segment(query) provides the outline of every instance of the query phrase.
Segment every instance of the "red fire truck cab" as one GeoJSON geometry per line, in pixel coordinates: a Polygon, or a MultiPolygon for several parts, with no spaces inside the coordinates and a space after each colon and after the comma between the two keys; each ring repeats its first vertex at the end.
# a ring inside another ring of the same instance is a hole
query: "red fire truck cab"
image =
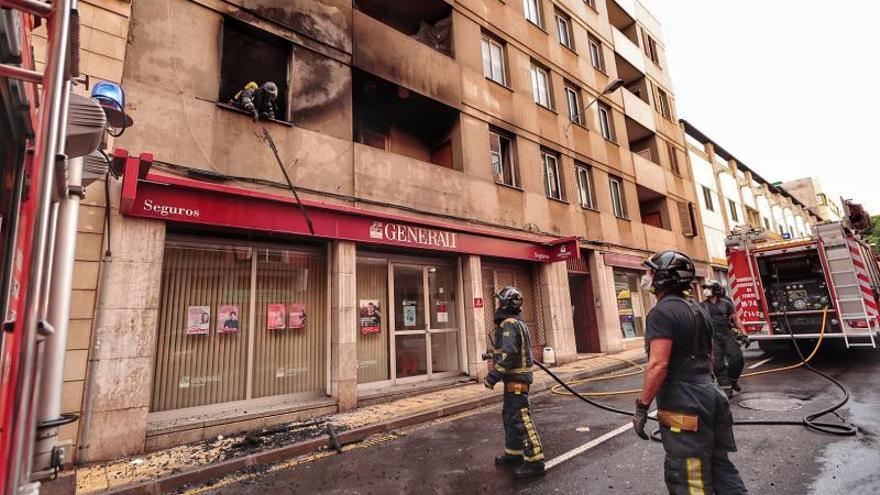
{"type": "Polygon", "coordinates": [[[735,232],[727,241],[730,286],[737,313],[751,339],[756,340],[763,349],[777,348],[782,339],[817,339],[823,327],[823,317],[826,313],[824,338],[842,339],[847,348],[857,346],[875,347],[880,327],[880,265],[872,250],[859,236],[841,222],[818,224],[815,234],[805,238],[773,242],[767,240],[766,234],[760,231],[735,232]]]}

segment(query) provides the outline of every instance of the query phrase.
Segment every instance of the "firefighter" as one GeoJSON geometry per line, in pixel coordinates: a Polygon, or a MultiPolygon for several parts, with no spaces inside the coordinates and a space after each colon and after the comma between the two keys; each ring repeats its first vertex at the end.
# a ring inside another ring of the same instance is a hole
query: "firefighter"
{"type": "Polygon", "coordinates": [[[494,316],[495,327],[491,353],[494,365],[484,380],[485,387],[492,389],[499,381],[503,381],[504,389],[502,417],[505,435],[505,452],[495,458],[495,464],[502,466],[519,466],[514,473],[517,478],[529,478],[544,474],[544,455],[539,437],[530,414],[528,397],[529,387],[533,380],[531,346],[529,330],[522,317],[523,295],[516,287],[505,287],[496,296],[499,300],[499,307],[494,316]]]}
{"type": "Polygon", "coordinates": [[[243,89],[238,92],[230,103],[235,106],[250,113],[255,122],[260,118],[271,120],[275,119],[275,103],[278,97],[278,87],[274,82],[268,81],[259,86],[256,82],[250,81],[243,89]]]}
{"type": "Polygon", "coordinates": [[[700,304],[709,314],[713,330],[714,360],[714,372],[717,382],[728,397],[732,397],[734,391],[741,392],[738,381],[744,366],[744,359],[742,350],[739,344],[740,336],[746,336],[743,328],[737,316],[734,305],[725,295],[724,287],[717,281],[710,281],[702,285],[705,300],[700,304]]]}
{"type": "Polygon", "coordinates": [[[685,295],[695,276],[695,265],[689,257],[676,251],[662,251],[643,263],[651,270],[643,279],[643,286],[655,293],[660,300],[648,314],[645,339],[649,357],[642,391],[636,401],[636,411],[632,422],[637,435],[646,441],[649,437],[645,430],[649,407],[656,395],[661,438],[666,455],[664,465],[665,481],[670,495],[684,495],[696,493],[725,495],[744,494],[748,492],[736,468],[728,458],[728,453],[736,450],[728,400],[713,381],[711,375],[712,327],[707,313],[694,301],[685,295]]]}

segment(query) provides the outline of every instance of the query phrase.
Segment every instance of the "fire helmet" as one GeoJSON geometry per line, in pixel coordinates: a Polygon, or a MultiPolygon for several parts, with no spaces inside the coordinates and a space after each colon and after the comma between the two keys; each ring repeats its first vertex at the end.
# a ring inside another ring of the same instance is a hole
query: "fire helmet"
{"type": "Polygon", "coordinates": [[[499,301],[501,309],[516,310],[520,310],[523,304],[523,296],[520,290],[512,286],[508,286],[500,290],[496,295],[499,301]]]}
{"type": "Polygon", "coordinates": [[[702,288],[706,289],[710,289],[712,293],[712,296],[720,297],[724,297],[726,295],[726,291],[720,282],[713,280],[702,284],[702,288]]]}
{"type": "Polygon", "coordinates": [[[274,82],[268,81],[264,82],[260,88],[264,93],[270,96],[270,99],[274,101],[278,96],[278,87],[274,82]]]}
{"type": "Polygon", "coordinates": [[[684,254],[676,251],[668,250],[657,253],[642,263],[653,272],[652,285],[653,289],[658,292],[673,290],[681,290],[689,288],[694,279],[696,274],[695,265],[691,258],[684,254]]]}

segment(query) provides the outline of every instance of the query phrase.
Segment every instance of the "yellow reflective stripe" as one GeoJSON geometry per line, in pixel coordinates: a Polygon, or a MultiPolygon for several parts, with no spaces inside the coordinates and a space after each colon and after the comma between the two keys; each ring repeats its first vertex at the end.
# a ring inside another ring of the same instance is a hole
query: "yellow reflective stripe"
{"type": "Polygon", "coordinates": [[[542,450],[539,438],[531,420],[528,408],[523,406],[520,411],[527,434],[528,437],[532,444],[534,455],[542,454],[542,450]]]}
{"type": "Polygon", "coordinates": [[[505,448],[505,454],[517,456],[521,456],[525,453],[524,452],[523,450],[514,450],[505,448]]]}
{"type": "Polygon", "coordinates": [[[686,458],[687,472],[687,482],[689,489],[689,495],[705,495],[702,474],[702,460],[699,458],[686,458]]]}
{"type": "Polygon", "coordinates": [[[526,462],[533,462],[540,461],[544,460],[544,453],[540,453],[533,456],[523,456],[523,457],[526,462]]]}
{"type": "Polygon", "coordinates": [[[511,373],[520,373],[531,372],[535,369],[531,367],[523,367],[519,368],[515,368],[508,370],[511,373]]]}
{"type": "Polygon", "coordinates": [[[495,369],[500,372],[503,373],[507,372],[506,368],[505,368],[498,364],[495,364],[495,369]]]}

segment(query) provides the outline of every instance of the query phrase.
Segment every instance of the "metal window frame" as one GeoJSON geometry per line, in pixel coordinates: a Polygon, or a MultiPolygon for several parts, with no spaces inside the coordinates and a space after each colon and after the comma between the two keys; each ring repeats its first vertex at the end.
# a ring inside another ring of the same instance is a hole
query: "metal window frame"
{"type": "Polygon", "coordinates": [[[628,219],[628,213],[625,206],[625,198],[623,188],[623,180],[615,176],[609,176],[609,184],[613,210],[616,217],[624,219],[628,219]],[[617,196],[615,199],[615,192],[617,196]]]}
{"type": "Polygon", "coordinates": [[[544,173],[547,198],[564,201],[563,182],[560,174],[559,161],[560,157],[554,153],[544,150],[541,151],[544,173]],[[553,196],[550,186],[550,177],[548,171],[548,158],[553,160],[556,186],[558,192],[558,196],[553,196]]]}
{"type": "Polygon", "coordinates": [[[591,62],[593,67],[598,70],[604,72],[605,68],[604,58],[602,50],[602,43],[590,33],[588,36],[588,40],[591,62]]]}
{"type": "Polygon", "coordinates": [[[581,111],[580,93],[580,89],[568,83],[564,83],[564,91],[566,94],[566,101],[569,113],[569,120],[579,125],[583,125],[583,119],[581,111]]]}
{"type": "Polygon", "coordinates": [[[597,105],[597,110],[600,126],[601,133],[606,140],[613,141],[615,140],[615,134],[611,118],[611,108],[600,102],[597,105]]]}
{"type": "Polygon", "coordinates": [[[581,164],[576,164],[575,167],[581,206],[584,208],[593,210],[596,209],[595,200],[595,191],[592,174],[592,168],[581,164]]]}

